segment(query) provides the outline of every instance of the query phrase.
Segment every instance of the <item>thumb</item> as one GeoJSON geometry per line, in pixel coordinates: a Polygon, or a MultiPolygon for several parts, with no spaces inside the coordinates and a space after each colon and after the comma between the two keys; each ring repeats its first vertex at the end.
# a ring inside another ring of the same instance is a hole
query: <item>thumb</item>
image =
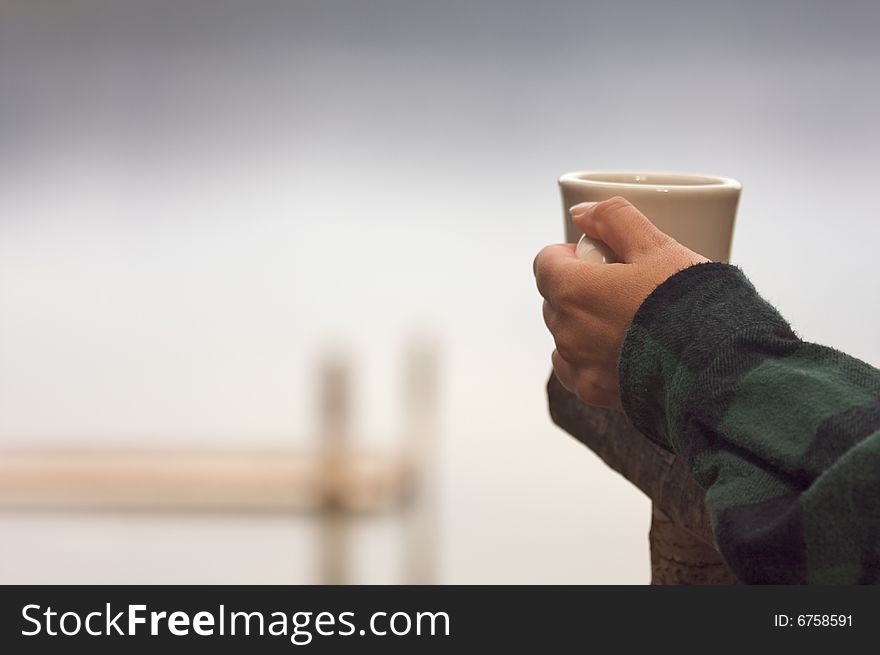
{"type": "Polygon", "coordinates": [[[630,262],[638,259],[640,255],[649,251],[662,243],[668,237],[654,226],[649,219],[628,201],[621,197],[614,197],[607,200],[595,203],[583,203],[573,206],[570,210],[572,221],[588,236],[606,243],[623,262],[630,262]]]}

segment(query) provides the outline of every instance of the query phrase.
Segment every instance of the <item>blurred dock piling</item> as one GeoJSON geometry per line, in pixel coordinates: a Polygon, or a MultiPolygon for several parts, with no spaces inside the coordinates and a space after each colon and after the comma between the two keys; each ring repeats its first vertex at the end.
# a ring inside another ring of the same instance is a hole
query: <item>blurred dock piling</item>
{"type": "Polygon", "coordinates": [[[351,517],[390,512],[401,518],[404,546],[401,576],[405,583],[427,583],[433,581],[435,528],[433,447],[436,439],[436,354],[433,345],[421,340],[405,350],[402,421],[403,437],[397,453],[371,453],[357,450],[352,428],[350,364],[338,354],[325,359],[318,370],[318,383],[320,426],[316,451],[187,450],[125,449],[41,449],[0,452],[0,511],[163,512],[238,512],[304,514],[319,521],[319,581],[329,585],[349,582],[352,539],[348,524],[351,517]]]}

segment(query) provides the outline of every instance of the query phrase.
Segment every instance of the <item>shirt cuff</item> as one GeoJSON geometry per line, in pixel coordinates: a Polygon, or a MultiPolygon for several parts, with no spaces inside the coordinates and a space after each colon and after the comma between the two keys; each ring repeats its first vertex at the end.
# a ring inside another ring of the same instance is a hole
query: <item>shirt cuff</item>
{"type": "MultiPolygon", "coordinates": [[[[625,337],[618,365],[620,399],[625,413],[639,431],[666,448],[678,452],[684,444],[676,444],[676,435],[695,409],[704,404],[709,408],[713,403],[713,379],[705,372],[720,357],[731,359],[731,349],[720,349],[721,344],[742,331],[756,327],[765,334],[769,331],[779,336],[796,338],[787,323],[774,308],[761,298],[743,273],[737,267],[720,263],[705,263],[689,267],[668,278],[647,297],[637,311],[625,337]]],[[[731,361],[719,362],[722,369],[737,366],[734,356],[731,361]]]]}

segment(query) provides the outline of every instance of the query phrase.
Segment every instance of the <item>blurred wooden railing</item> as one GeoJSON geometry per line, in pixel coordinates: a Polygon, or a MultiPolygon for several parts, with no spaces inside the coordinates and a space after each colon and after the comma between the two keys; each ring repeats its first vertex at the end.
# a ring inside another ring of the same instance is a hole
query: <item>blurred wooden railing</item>
{"type": "Polygon", "coordinates": [[[402,404],[403,434],[398,453],[365,453],[356,448],[351,429],[350,371],[347,361],[337,356],[326,358],[318,377],[320,424],[317,449],[309,452],[232,450],[214,451],[135,449],[37,449],[0,452],[0,511],[57,511],[262,512],[305,513],[320,522],[319,580],[328,584],[348,582],[351,540],[347,524],[352,516],[382,512],[398,512],[404,523],[403,582],[432,583],[435,569],[435,519],[433,473],[436,416],[435,397],[436,354],[430,343],[419,341],[406,350],[402,404]]]}
{"type": "Polygon", "coordinates": [[[342,511],[363,513],[390,509],[403,503],[413,482],[411,466],[404,459],[374,455],[343,454],[328,472],[327,461],[319,454],[284,452],[200,452],[143,450],[109,451],[90,450],[46,451],[0,453],[0,509],[12,510],[149,511],[200,511],[315,512],[328,503],[338,504],[342,511]]]}

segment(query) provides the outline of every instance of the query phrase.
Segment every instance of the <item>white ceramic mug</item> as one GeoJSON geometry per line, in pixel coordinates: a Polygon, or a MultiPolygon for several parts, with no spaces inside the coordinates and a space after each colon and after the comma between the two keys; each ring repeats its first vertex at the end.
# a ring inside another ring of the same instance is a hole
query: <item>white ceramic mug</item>
{"type": "MultiPolygon", "coordinates": [[[[626,198],[653,222],[659,229],[690,249],[714,261],[729,262],[736,211],[742,185],[736,180],[724,177],[654,172],[617,172],[584,171],[565,174],[559,180],[564,213],[566,242],[577,243],[583,235],[570,219],[569,210],[572,205],[588,201],[600,201],[619,195],[626,198]]],[[[579,245],[578,254],[583,258],[599,261],[610,253],[602,250],[602,245],[588,239],[579,245]]]]}

